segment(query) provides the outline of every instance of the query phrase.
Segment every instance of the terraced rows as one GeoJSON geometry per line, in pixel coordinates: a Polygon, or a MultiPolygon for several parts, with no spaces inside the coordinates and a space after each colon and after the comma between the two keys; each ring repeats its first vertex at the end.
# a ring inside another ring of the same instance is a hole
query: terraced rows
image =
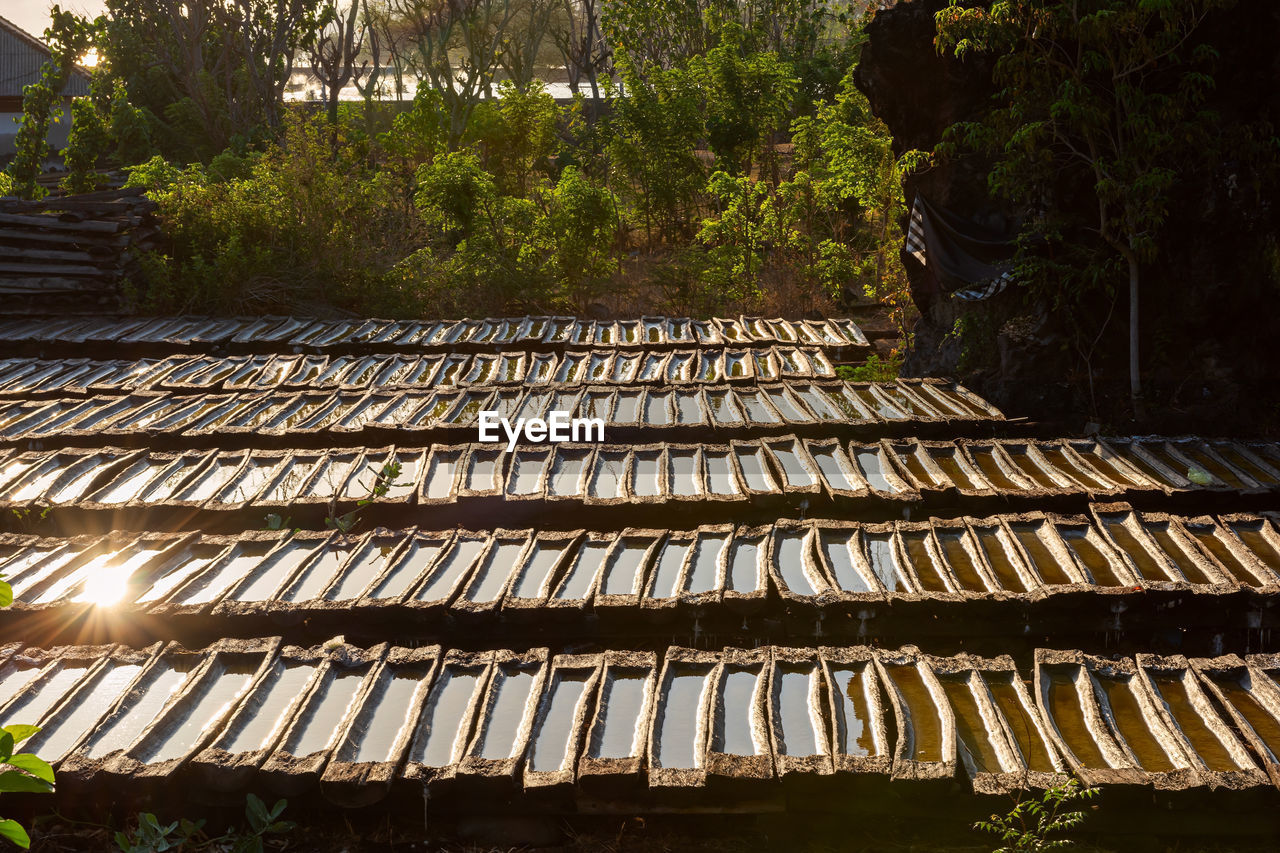
{"type": "Polygon", "coordinates": [[[111,360],[11,358],[0,361],[0,396],[17,396],[159,390],[182,392],[284,389],[431,389],[473,385],[622,384],[686,384],[743,383],[800,378],[833,379],[836,371],[823,350],[816,347],[771,347],[756,349],[715,349],[621,353],[611,350],[551,352],[447,353],[428,355],[243,355],[226,357],[187,355],[164,358],[111,360]]]}
{"type": "Polygon", "coordinates": [[[0,323],[0,571],[14,587],[15,604],[0,614],[0,722],[40,722],[36,751],[56,762],[70,790],[183,782],[215,791],[274,790],[356,806],[427,785],[435,808],[502,812],[515,799],[469,795],[498,789],[525,801],[554,791],[553,809],[706,796],[735,807],[798,781],[822,798],[852,779],[908,787],[964,775],[979,794],[1052,784],[1071,772],[1090,782],[1178,789],[1264,788],[1279,780],[1280,694],[1272,658],[1220,655],[1268,648],[1280,578],[1280,446],[1274,442],[1161,436],[1046,438],[952,381],[846,382],[836,368],[867,353],[867,340],[851,321],[517,318],[447,321],[80,317],[0,323]],[[534,420],[558,411],[602,422],[606,439],[535,445],[479,436],[479,412],[534,420]]]}
{"type": "Polygon", "coordinates": [[[1036,600],[1070,593],[1069,607],[1080,608],[1080,591],[1140,596],[1151,590],[1188,591],[1218,596],[1246,589],[1269,595],[1280,589],[1280,537],[1276,517],[1244,514],[1194,518],[1145,514],[1115,504],[1085,516],[1022,515],[875,524],[823,520],[787,521],[753,527],[718,524],[683,530],[624,528],[619,531],[467,530],[383,530],[357,535],[328,532],[262,531],[232,535],[114,533],[62,539],[10,534],[0,539],[0,570],[14,587],[15,605],[2,618],[33,611],[110,603],[120,612],[224,616],[346,608],[379,609],[387,617],[402,609],[421,620],[449,611],[456,615],[539,619],[549,611],[591,613],[615,621],[650,610],[696,609],[710,616],[720,607],[733,614],[759,613],[777,602],[833,611],[848,603],[909,601],[1036,600]]]}
{"type": "Polygon", "coordinates": [[[162,453],[118,448],[11,451],[0,458],[0,508],[34,505],[94,511],[167,507],[216,511],[353,505],[368,497],[379,472],[393,462],[401,467],[380,501],[385,506],[476,506],[492,499],[601,507],[689,502],[711,513],[722,503],[758,505],[824,501],[839,509],[895,512],[902,506],[946,498],[997,498],[1030,506],[1049,498],[1108,498],[1132,500],[1156,496],[1275,494],[1280,478],[1263,459],[1280,459],[1280,445],[1195,440],[1103,442],[1099,440],[875,443],[783,436],[715,444],[597,444],[521,445],[509,450],[498,442],[328,450],[195,450],[162,453]],[[1195,482],[1179,471],[1199,471],[1195,482]]]}
{"type": "Polygon", "coordinates": [[[601,321],[549,316],[431,321],[347,320],[331,321],[275,316],[236,318],[185,317],[112,319],[78,316],[61,320],[17,319],[0,325],[0,344],[66,344],[107,343],[115,346],[152,345],[199,348],[267,345],[284,351],[292,348],[335,349],[367,347],[418,350],[471,346],[488,348],[533,344],[630,348],[795,344],[839,348],[868,348],[867,338],[853,321],[841,319],[794,321],[751,317],[723,318],[701,321],[684,318],[646,317],[637,320],[601,321]]]}
{"type": "Polygon", "coordinates": [[[488,790],[638,785],[683,796],[720,779],[765,785],[776,779],[860,775],[906,780],[947,779],[962,770],[977,791],[992,792],[1062,779],[1069,770],[1087,781],[1179,789],[1197,786],[1244,788],[1271,784],[1280,751],[1280,693],[1274,656],[1189,660],[1148,655],[1116,660],[1053,650],[1037,650],[1031,672],[1021,672],[1010,658],[932,657],[910,647],[898,650],[846,647],[640,651],[556,655],[546,648],[476,652],[381,645],[359,649],[336,640],[307,649],[274,639],[222,641],[200,652],[161,642],[144,649],[72,646],[47,650],[6,647],[0,671],[0,720],[38,720],[43,730],[31,743],[70,784],[169,777],[178,771],[191,784],[219,791],[241,790],[249,781],[295,796],[318,787],[332,800],[347,805],[374,802],[399,785],[488,790]]]}
{"type": "Polygon", "coordinates": [[[447,391],[269,391],[190,395],[158,392],[51,399],[25,399],[0,402],[0,440],[12,442],[43,440],[58,436],[81,441],[137,434],[159,437],[213,437],[248,432],[264,436],[320,435],[335,440],[383,430],[414,436],[446,431],[475,433],[480,413],[488,410],[510,420],[548,417],[552,411],[573,412],[582,418],[599,419],[607,429],[701,432],[748,428],[773,431],[842,424],[865,427],[896,421],[923,425],[954,422],[971,424],[1001,420],[999,414],[962,388],[927,382],[870,384],[800,382],[743,387],[590,389],[577,384],[539,388],[477,386],[447,391]]]}

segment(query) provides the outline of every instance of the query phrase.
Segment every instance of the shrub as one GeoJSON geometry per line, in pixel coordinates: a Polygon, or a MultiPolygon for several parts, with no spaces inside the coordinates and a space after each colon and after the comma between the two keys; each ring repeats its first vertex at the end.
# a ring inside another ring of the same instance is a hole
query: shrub
{"type": "Polygon", "coordinates": [[[538,308],[578,308],[606,282],[616,263],[612,250],[619,230],[618,202],[610,192],[573,167],[566,168],[554,187],[540,181],[528,198],[503,193],[498,178],[483,168],[476,154],[465,151],[444,154],[419,169],[419,184],[415,200],[425,221],[441,230],[437,249],[421,251],[400,270],[441,288],[440,276],[476,292],[487,292],[503,306],[538,308]]]}
{"type": "Polygon", "coordinates": [[[901,372],[902,360],[902,353],[895,349],[888,358],[883,359],[876,353],[870,354],[862,365],[841,365],[836,367],[836,373],[839,379],[858,382],[874,382],[891,381],[897,378],[901,372]]]}
{"type": "Polygon", "coordinates": [[[556,130],[560,119],[560,111],[554,99],[540,82],[535,81],[522,91],[507,81],[499,85],[497,100],[477,103],[463,137],[463,145],[477,152],[485,169],[494,175],[498,185],[504,193],[520,197],[527,196],[532,189],[536,175],[548,176],[552,175],[551,158],[557,146],[556,130]]]}
{"type": "Polygon", "coordinates": [[[449,119],[438,91],[424,83],[419,85],[410,108],[393,117],[391,129],[380,136],[379,141],[386,153],[411,173],[418,166],[431,160],[438,154],[446,150],[449,136],[449,119]]]}
{"type": "Polygon", "coordinates": [[[157,311],[213,311],[236,312],[287,311],[321,302],[366,312],[401,313],[421,307],[384,288],[386,272],[421,239],[416,214],[397,202],[390,175],[371,171],[358,146],[331,147],[333,129],[322,120],[289,115],[281,142],[269,145],[261,154],[247,158],[226,151],[206,167],[190,166],[182,170],[157,158],[131,170],[130,184],[150,187],[169,244],[165,254],[149,258],[137,297],[144,308],[157,311]]]}
{"type": "Polygon", "coordinates": [[[1083,824],[1086,814],[1083,810],[1070,810],[1099,795],[1099,789],[1082,786],[1078,780],[1072,778],[1061,784],[1047,789],[1037,796],[1029,796],[1021,792],[1015,796],[1014,807],[1006,815],[992,815],[990,819],[977,822],[973,828],[998,836],[1004,844],[993,853],[1017,853],[1071,848],[1075,845],[1071,840],[1052,836],[1078,828],[1083,824]]]}
{"type": "Polygon", "coordinates": [[[594,182],[578,169],[571,166],[564,169],[554,189],[538,193],[544,212],[538,231],[549,244],[561,304],[583,309],[588,299],[600,292],[619,263],[615,249],[621,225],[618,200],[608,189],[594,182]]]}
{"type": "Polygon", "coordinates": [[[623,58],[617,68],[620,81],[606,133],[606,153],[619,186],[637,211],[651,246],[656,235],[673,244],[680,237],[689,235],[699,193],[705,185],[705,171],[694,151],[703,127],[696,81],[684,70],[653,71],[644,77],[623,58]]]}

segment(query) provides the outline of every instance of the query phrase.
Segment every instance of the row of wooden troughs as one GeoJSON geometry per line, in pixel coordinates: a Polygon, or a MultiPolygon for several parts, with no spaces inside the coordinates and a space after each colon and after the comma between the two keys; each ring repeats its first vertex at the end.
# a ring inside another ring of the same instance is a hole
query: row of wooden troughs
{"type": "Polygon", "coordinates": [[[819,425],[872,426],[894,421],[919,427],[949,423],[981,423],[1001,420],[1001,414],[959,386],[931,383],[800,382],[743,386],[596,388],[573,385],[538,388],[478,386],[458,390],[364,391],[272,391],[193,394],[154,392],[74,398],[0,400],[0,440],[13,441],[136,434],[196,436],[248,432],[256,435],[347,434],[379,430],[413,434],[434,430],[466,431],[468,438],[475,438],[481,411],[509,420],[547,418],[559,411],[567,418],[599,419],[606,428],[701,430],[705,432],[745,428],[783,430],[819,425]]]}
{"type": "Polygon", "coordinates": [[[0,508],[39,506],[108,510],[165,506],[217,510],[349,505],[370,497],[380,477],[385,488],[377,499],[380,506],[453,504],[481,500],[574,502],[591,506],[688,502],[712,505],[724,501],[784,504],[796,500],[822,500],[882,510],[936,496],[996,497],[1033,503],[1035,499],[1108,496],[1118,499],[1177,494],[1266,494],[1280,487],[1280,444],[1157,438],[1105,440],[929,442],[884,440],[874,444],[784,436],[709,444],[597,445],[593,444],[519,445],[509,451],[498,443],[316,450],[197,450],[162,452],[116,448],[9,451],[0,456],[0,508]]]}
{"type": "Polygon", "coordinates": [[[903,780],[950,779],[962,770],[980,793],[1052,784],[1070,770],[1089,783],[1108,782],[1168,789],[1266,786],[1279,777],[1280,700],[1275,657],[1197,659],[1144,655],[1112,661],[1072,651],[1039,650],[1029,672],[1019,672],[1011,658],[931,657],[910,646],[897,651],[850,647],[637,651],[553,655],[547,648],[474,652],[426,648],[352,647],[338,639],[310,648],[283,645],[278,638],[221,641],[199,652],[160,642],[146,649],[77,645],[46,650],[6,647],[0,671],[0,722],[37,721],[42,729],[28,746],[55,765],[63,785],[87,781],[173,779],[218,790],[260,787],[298,795],[319,781],[326,794],[345,805],[376,800],[398,783],[447,787],[644,786],[682,796],[721,778],[763,784],[789,777],[880,774],[903,780]]]}
{"type": "Polygon", "coordinates": [[[866,337],[851,319],[833,319],[798,321],[745,317],[700,321],[687,318],[646,317],[628,321],[601,321],[549,316],[431,321],[353,320],[320,320],[277,316],[230,318],[192,317],[136,317],[106,318],[81,315],[63,319],[16,319],[0,325],[0,346],[19,344],[63,344],[164,345],[171,349],[245,346],[340,351],[346,348],[375,348],[412,351],[540,345],[642,349],[660,347],[771,345],[806,345],[830,348],[869,347],[866,337]]]}
{"type": "Polygon", "coordinates": [[[755,349],[714,349],[620,352],[612,350],[571,350],[563,352],[509,351],[494,353],[378,354],[361,355],[247,354],[231,356],[194,355],[114,360],[13,358],[0,360],[0,395],[8,397],[57,394],[110,393],[147,390],[218,391],[353,389],[402,390],[476,385],[695,384],[774,382],[784,379],[835,378],[835,369],[823,350],[812,347],[772,347],[755,349]]]}
{"type": "Polygon", "coordinates": [[[1037,600],[1063,593],[1143,594],[1147,590],[1188,590],[1214,596],[1245,589],[1272,594],[1280,589],[1280,535],[1275,514],[1184,517],[1136,512],[1124,505],[1104,505],[1087,515],[1024,515],[870,524],[825,520],[781,521],[761,526],[718,524],[686,529],[597,531],[380,529],[367,533],[260,531],[229,535],[121,532],[56,539],[16,533],[0,536],[0,570],[14,590],[13,613],[76,605],[110,606],[123,613],[235,615],[405,607],[420,616],[443,612],[548,618],[569,610],[601,614],[695,607],[749,613],[782,602],[818,610],[853,603],[906,601],[1037,600]]]}

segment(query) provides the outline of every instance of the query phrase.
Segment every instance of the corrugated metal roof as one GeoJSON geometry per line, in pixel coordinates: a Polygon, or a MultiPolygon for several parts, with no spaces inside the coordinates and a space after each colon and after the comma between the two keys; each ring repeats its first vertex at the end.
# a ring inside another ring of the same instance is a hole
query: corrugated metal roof
{"type": "MultiPolygon", "coordinates": [[[[50,51],[39,38],[27,32],[0,15],[0,96],[22,95],[25,87],[39,80],[44,63],[50,58],[50,51]]],[[[75,67],[62,94],[73,97],[88,96],[88,70],[75,67]]]]}

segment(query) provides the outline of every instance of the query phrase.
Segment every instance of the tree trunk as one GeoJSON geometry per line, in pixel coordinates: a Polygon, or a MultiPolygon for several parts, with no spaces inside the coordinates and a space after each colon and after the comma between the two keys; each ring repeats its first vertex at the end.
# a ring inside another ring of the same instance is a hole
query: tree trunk
{"type": "Polygon", "coordinates": [[[887,266],[886,247],[889,238],[890,208],[887,204],[882,206],[878,215],[880,231],[876,253],[876,277],[875,290],[877,301],[884,296],[884,284],[887,266]]]}
{"type": "Polygon", "coordinates": [[[1140,420],[1145,418],[1140,372],[1140,326],[1139,322],[1140,314],[1139,296],[1140,270],[1138,258],[1131,250],[1125,253],[1129,269],[1129,290],[1130,312],[1129,337],[1129,366],[1131,403],[1135,419],[1140,420]]]}

